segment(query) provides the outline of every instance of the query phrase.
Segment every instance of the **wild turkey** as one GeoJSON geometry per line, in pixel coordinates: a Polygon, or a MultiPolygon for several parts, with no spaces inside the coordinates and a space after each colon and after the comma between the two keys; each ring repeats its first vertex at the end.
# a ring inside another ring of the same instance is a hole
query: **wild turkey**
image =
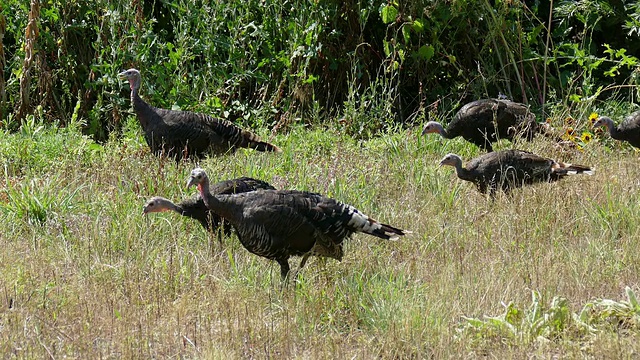
{"type": "Polygon", "coordinates": [[[290,270],[288,259],[292,256],[303,256],[299,268],[304,266],[309,256],[331,257],[339,261],[343,258],[342,242],[356,232],[363,232],[387,240],[394,240],[408,232],[376,221],[351,206],[315,193],[292,190],[262,190],[232,195],[213,195],[208,192],[208,177],[204,170],[197,168],[192,171],[186,187],[197,185],[199,191],[206,204],[210,209],[230,222],[236,230],[240,241],[245,248],[252,253],[279,262],[282,278],[285,279],[290,270]]]}
{"type": "Polygon", "coordinates": [[[439,123],[434,121],[429,121],[423,129],[422,134],[433,133],[438,133],[443,137],[449,139],[461,136],[466,140],[490,152],[493,151],[492,144],[502,138],[512,140],[517,134],[528,140],[532,139],[535,133],[545,131],[543,127],[535,121],[535,116],[526,105],[507,100],[493,99],[481,99],[464,105],[457,113],[446,129],[439,123]]]}
{"type": "Polygon", "coordinates": [[[617,140],[626,141],[634,147],[640,148],[640,111],[637,111],[626,117],[620,125],[616,127],[612,119],[605,116],[599,117],[593,127],[606,126],[608,129],[611,137],[617,140]]]}
{"type": "Polygon", "coordinates": [[[239,148],[250,148],[260,151],[269,151],[282,152],[277,146],[261,141],[258,136],[248,131],[243,130],[232,123],[222,119],[217,119],[204,114],[185,111],[178,111],[156,108],[143,101],[138,95],[141,79],[140,72],[135,69],[129,69],[119,74],[120,78],[127,79],[130,84],[132,105],[145,134],[146,141],[154,154],[168,154],[178,159],[189,156],[199,157],[207,153],[214,155],[232,152],[239,148]]]}
{"type": "Polygon", "coordinates": [[[448,154],[441,160],[440,165],[449,165],[455,167],[457,175],[460,179],[473,182],[481,193],[485,194],[489,190],[491,198],[495,197],[496,192],[500,187],[506,194],[510,189],[539,182],[552,182],[562,179],[565,175],[582,174],[593,175],[592,170],[586,166],[563,163],[528,152],[520,150],[504,150],[502,151],[488,153],[469,161],[465,167],[462,166],[462,160],[457,154],[448,154]]]}
{"type": "MultiPolygon", "coordinates": [[[[220,229],[225,235],[229,236],[231,232],[231,227],[230,223],[208,209],[199,194],[197,196],[183,200],[176,204],[166,198],[160,197],[154,197],[145,203],[143,210],[143,214],[154,212],[174,211],[181,215],[189,217],[198,221],[207,230],[211,232],[218,232],[220,242],[221,236],[220,229]]],[[[243,177],[235,179],[222,181],[214,184],[209,187],[210,194],[232,194],[253,191],[260,189],[268,189],[275,190],[275,188],[265,181],[255,179],[248,177],[243,177]]]]}

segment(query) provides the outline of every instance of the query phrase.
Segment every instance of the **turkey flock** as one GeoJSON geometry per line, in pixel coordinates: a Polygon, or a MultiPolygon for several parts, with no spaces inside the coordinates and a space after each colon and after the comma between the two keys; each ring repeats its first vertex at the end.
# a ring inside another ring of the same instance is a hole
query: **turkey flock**
{"type": "MultiPolygon", "coordinates": [[[[302,269],[310,256],[327,257],[341,261],[344,255],[343,242],[356,233],[363,233],[385,240],[396,240],[411,232],[375,220],[353,206],[314,192],[275,188],[265,181],[248,177],[226,180],[212,184],[206,171],[198,167],[191,172],[187,180],[187,188],[195,186],[198,192],[193,197],[177,202],[158,196],[150,198],[143,206],[143,214],[170,211],[197,220],[205,230],[217,235],[219,241],[231,235],[233,229],[242,246],[251,253],[278,262],[283,282],[291,276],[289,260],[292,256],[300,256],[301,260],[295,274],[302,269]]],[[[453,153],[445,155],[440,162],[440,166],[447,165],[454,167],[458,178],[473,183],[481,193],[486,194],[494,201],[499,190],[509,193],[512,189],[541,182],[554,182],[574,174],[592,175],[594,171],[590,167],[562,162],[517,149],[494,151],[492,144],[503,138],[515,142],[519,137],[530,141],[538,134],[549,136],[549,127],[544,123],[537,123],[535,116],[526,105],[503,99],[482,99],[463,105],[446,128],[436,121],[428,121],[421,134],[437,133],[446,140],[459,136],[488,152],[463,164],[463,158],[453,153]]],[[[229,154],[240,148],[279,153],[281,149],[228,121],[197,113],[156,108],[143,101],[138,94],[141,83],[140,72],[134,68],[121,72],[119,77],[129,82],[131,93],[131,104],[142,128],[146,142],[154,155],[172,157],[177,160],[229,154]]],[[[613,139],[625,141],[636,147],[640,147],[640,111],[629,116],[617,127],[609,117],[599,117],[593,127],[606,126],[613,139]]]]}

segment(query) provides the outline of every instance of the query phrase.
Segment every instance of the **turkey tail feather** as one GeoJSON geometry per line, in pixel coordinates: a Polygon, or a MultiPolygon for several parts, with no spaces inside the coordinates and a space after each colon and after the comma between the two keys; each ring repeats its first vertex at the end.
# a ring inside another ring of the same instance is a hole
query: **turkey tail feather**
{"type": "Polygon", "coordinates": [[[254,139],[253,139],[248,142],[247,147],[254,149],[258,151],[267,152],[282,152],[282,150],[278,147],[272,144],[254,139]]]}
{"type": "Polygon", "coordinates": [[[388,240],[395,240],[399,239],[399,236],[403,236],[411,232],[410,231],[404,230],[385,224],[379,222],[358,211],[358,210],[350,206],[351,218],[348,224],[357,230],[383,239],[388,240]]]}
{"type": "Polygon", "coordinates": [[[566,168],[567,173],[571,175],[576,174],[580,174],[593,175],[593,171],[590,167],[579,165],[574,165],[568,164],[571,165],[566,168]]]}
{"type": "Polygon", "coordinates": [[[575,165],[568,163],[563,163],[559,162],[561,163],[557,163],[557,167],[555,167],[553,171],[561,175],[573,175],[578,174],[593,175],[594,171],[590,167],[581,165],[575,165]]]}
{"type": "Polygon", "coordinates": [[[411,233],[411,231],[396,228],[392,226],[383,223],[379,223],[374,220],[372,220],[381,226],[376,233],[371,233],[371,234],[387,240],[398,240],[399,236],[403,236],[411,233]]]}
{"type": "Polygon", "coordinates": [[[276,146],[269,143],[261,140],[258,136],[248,131],[243,130],[233,136],[237,138],[236,145],[241,147],[250,148],[258,151],[267,152],[282,152],[282,150],[276,146]]]}

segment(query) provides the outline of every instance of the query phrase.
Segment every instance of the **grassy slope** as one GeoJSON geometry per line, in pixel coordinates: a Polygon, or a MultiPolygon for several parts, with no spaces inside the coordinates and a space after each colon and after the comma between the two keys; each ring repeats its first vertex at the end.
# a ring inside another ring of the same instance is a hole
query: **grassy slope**
{"type": "Polygon", "coordinates": [[[627,358],[640,351],[639,331],[601,332],[594,336],[564,335],[550,342],[527,341],[510,346],[496,339],[455,338],[462,315],[478,317],[503,313],[502,303],[512,301],[524,309],[531,303],[531,290],[539,290],[547,303],[555,294],[567,297],[574,312],[595,297],[623,299],[626,284],[637,290],[640,270],[638,179],[637,153],[625,146],[611,151],[592,141],[584,152],[561,154],[542,140],[520,146],[542,154],[596,166],[596,176],[576,176],[560,183],[532,186],[492,203],[478,194],[472,186],[456,179],[451,168],[436,168],[437,161],[447,152],[456,151],[468,159],[479,151],[463,142],[418,137],[416,132],[400,132],[359,144],[335,131],[297,131],[271,139],[285,150],[279,155],[240,151],[231,156],[207,159],[200,162],[214,180],[246,175],[265,179],[277,187],[314,190],[352,204],[381,221],[414,231],[413,235],[392,243],[357,234],[348,244],[343,262],[311,260],[302,272],[299,286],[281,293],[278,264],[247,253],[234,237],[221,246],[196,223],[170,213],[141,217],[142,203],[153,194],[175,199],[191,195],[184,185],[193,164],[166,163],[151,156],[139,139],[112,141],[101,149],[71,131],[42,130],[34,134],[3,135],[0,144],[4,175],[0,194],[0,320],[0,353],[30,358],[71,356],[85,358],[144,358],[182,355],[190,357],[407,358],[478,356],[489,353],[499,358],[521,358],[526,354],[627,358]]]}

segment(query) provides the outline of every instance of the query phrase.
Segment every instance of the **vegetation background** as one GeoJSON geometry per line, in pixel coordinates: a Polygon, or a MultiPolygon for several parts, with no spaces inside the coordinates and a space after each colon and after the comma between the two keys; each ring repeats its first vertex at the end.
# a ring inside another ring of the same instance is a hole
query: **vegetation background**
{"type": "Polygon", "coordinates": [[[636,357],[640,349],[640,306],[635,298],[639,285],[638,168],[635,150],[592,131],[588,115],[601,112],[618,119],[636,109],[639,92],[640,3],[611,0],[561,1],[242,1],[138,0],[42,1],[4,0],[0,5],[0,150],[4,179],[0,193],[0,352],[10,357],[144,358],[148,357],[327,358],[524,357],[636,357]],[[155,106],[204,112],[230,119],[267,137],[286,150],[282,156],[244,152],[199,162],[217,179],[245,175],[263,178],[280,188],[299,188],[321,192],[345,201],[386,222],[415,231],[415,236],[390,244],[358,236],[349,244],[344,262],[310,262],[297,285],[281,291],[275,266],[248,253],[232,238],[221,246],[209,243],[199,225],[166,214],[147,219],[137,216],[145,199],[156,194],[176,199],[188,196],[182,186],[194,163],[169,163],[149,155],[129,105],[128,87],[117,80],[117,73],[132,66],[142,71],[142,97],[155,106]],[[463,142],[418,137],[419,125],[432,118],[447,123],[460,105],[470,100],[501,95],[530,105],[541,121],[550,121],[576,148],[558,149],[542,138],[531,144],[514,144],[544,155],[596,166],[596,176],[534,187],[491,203],[434,163],[449,151],[470,159],[479,150],[463,142]]]}
{"type": "Polygon", "coordinates": [[[144,95],[152,105],[202,111],[236,119],[249,126],[279,130],[295,123],[320,125],[339,120],[350,134],[365,139],[392,125],[414,126],[430,115],[437,118],[471,100],[503,94],[515,101],[527,103],[547,115],[556,104],[574,113],[598,100],[633,101],[637,95],[640,22],[640,5],[631,2],[591,0],[546,2],[496,1],[275,1],[261,0],[215,2],[178,0],[138,1],[36,1],[6,0],[2,6],[0,63],[2,64],[0,114],[6,127],[15,129],[27,115],[40,112],[46,122],[68,123],[74,115],[84,120],[83,132],[102,142],[113,131],[121,131],[129,106],[126,90],[116,76],[121,70],[133,67],[142,70],[144,95]]]}

